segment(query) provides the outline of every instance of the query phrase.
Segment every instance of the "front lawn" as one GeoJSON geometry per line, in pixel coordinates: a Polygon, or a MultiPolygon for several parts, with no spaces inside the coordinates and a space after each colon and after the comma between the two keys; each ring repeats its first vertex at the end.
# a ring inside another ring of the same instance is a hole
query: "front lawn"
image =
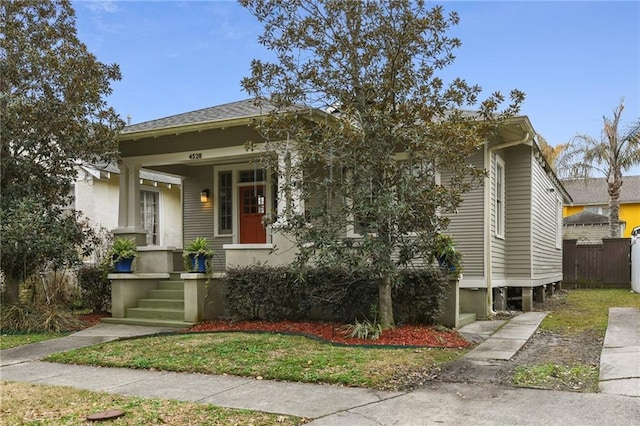
{"type": "Polygon", "coordinates": [[[223,408],[207,404],[200,404],[158,399],[150,399],[138,397],[128,397],[99,392],[93,392],[66,387],[7,382],[0,382],[0,395],[2,402],[0,409],[0,424],[11,425],[88,425],[86,417],[92,414],[112,410],[125,411],[123,416],[108,422],[109,425],[260,425],[270,426],[279,425],[291,426],[306,423],[307,419],[255,411],[223,408]]]}
{"type": "Polygon", "coordinates": [[[4,333],[0,335],[0,350],[7,349],[27,344],[35,343],[47,340],[66,336],[69,333],[61,333],[45,332],[39,333],[17,333],[16,334],[4,333]]]}
{"type": "Polygon", "coordinates": [[[227,374],[268,379],[313,383],[327,383],[361,387],[386,388],[395,378],[428,368],[436,371],[445,364],[461,357],[467,350],[463,349],[425,348],[410,348],[398,349],[336,346],[305,337],[279,334],[230,332],[226,333],[200,333],[159,336],[111,342],[100,345],[52,355],[46,361],[110,367],[124,367],[210,374],[227,374]]]}

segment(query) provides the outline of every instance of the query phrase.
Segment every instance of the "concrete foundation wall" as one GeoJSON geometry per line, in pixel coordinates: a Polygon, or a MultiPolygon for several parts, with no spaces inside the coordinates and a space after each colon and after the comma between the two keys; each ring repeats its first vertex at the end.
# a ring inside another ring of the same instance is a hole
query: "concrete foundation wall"
{"type": "Polygon", "coordinates": [[[489,316],[487,305],[487,296],[486,289],[459,289],[460,307],[460,312],[469,313],[475,313],[478,320],[479,319],[487,319],[489,316]]]}

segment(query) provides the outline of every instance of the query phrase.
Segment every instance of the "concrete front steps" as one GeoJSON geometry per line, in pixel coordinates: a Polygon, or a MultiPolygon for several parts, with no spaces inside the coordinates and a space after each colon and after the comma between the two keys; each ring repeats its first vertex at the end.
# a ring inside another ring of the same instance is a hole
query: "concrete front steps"
{"type": "Polygon", "coordinates": [[[121,324],[154,326],[184,328],[191,327],[194,323],[184,321],[184,282],[176,279],[172,279],[160,282],[158,288],[147,292],[147,298],[139,299],[136,307],[132,308],[127,308],[125,318],[103,318],[102,322],[121,324]]]}

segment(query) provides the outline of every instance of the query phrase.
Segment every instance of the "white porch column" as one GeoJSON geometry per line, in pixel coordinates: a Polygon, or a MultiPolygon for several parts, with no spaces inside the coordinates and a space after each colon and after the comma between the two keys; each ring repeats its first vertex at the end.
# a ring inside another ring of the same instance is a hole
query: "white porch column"
{"type": "Polygon", "coordinates": [[[146,230],[141,226],[140,199],[140,166],[122,163],[119,165],[120,171],[118,221],[118,227],[113,232],[116,237],[133,238],[137,245],[146,245],[146,230]]]}
{"type": "Polygon", "coordinates": [[[299,158],[295,151],[288,150],[278,155],[278,172],[279,176],[278,183],[278,195],[284,195],[280,198],[284,201],[278,204],[278,222],[283,225],[287,223],[290,214],[300,214],[304,213],[304,201],[302,195],[302,173],[299,168],[299,158]]]}
{"type": "MultiPolygon", "coordinates": [[[[289,264],[293,262],[297,254],[296,243],[295,239],[287,232],[288,225],[292,214],[304,214],[304,201],[302,195],[302,174],[298,167],[299,163],[299,158],[296,153],[288,150],[278,155],[278,187],[276,196],[282,201],[278,203],[277,214],[278,218],[276,222],[270,225],[271,233],[271,241],[277,252],[277,256],[273,256],[272,253],[267,256],[269,263],[274,265],[289,264]]],[[[234,261],[233,256],[229,256],[229,251],[227,257],[227,265],[234,261]]]]}

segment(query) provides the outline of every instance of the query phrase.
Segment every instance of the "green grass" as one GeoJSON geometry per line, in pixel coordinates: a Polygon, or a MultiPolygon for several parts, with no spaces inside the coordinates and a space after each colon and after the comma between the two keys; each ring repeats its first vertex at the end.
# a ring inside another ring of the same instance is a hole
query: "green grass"
{"type": "Polygon", "coordinates": [[[0,335],[0,350],[7,349],[33,343],[66,336],[69,333],[56,333],[48,332],[46,333],[31,333],[9,334],[4,334],[0,335]]]}
{"type": "Polygon", "coordinates": [[[268,379],[313,383],[328,383],[352,386],[380,388],[386,382],[400,374],[450,362],[462,356],[467,351],[459,349],[397,349],[350,347],[340,347],[299,336],[271,334],[236,333],[203,333],[152,337],[112,342],[92,347],[51,355],[45,360],[56,362],[112,367],[126,367],[209,374],[227,374],[268,379]]]}
{"type": "Polygon", "coordinates": [[[517,367],[511,382],[516,386],[523,387],[533,387],[547,389],[573,389],[575,390],[584,389],[584,384],[588,384],[587,390],[591,392],[597,392],[598,388],[598,378],[599,372],[597,366],[578,364],[566,365],[548,364],[543,365],[529,366],[526,367],[522,366],[517,367]]]}
{"type": "Polygon", "coordinates": [[[588,289],[584,290],[572,290],[567,293],[565,300],[551,311],[540,325],[540,329],[562,334],[581,333],[589,331],[595,331],[604,334],[608,321],[608,311],[610,307],[633,307],[640,308],[640,294],[633,293],[627,289],[588,289]]]}
{"type": "Polygon", "coordinates": [[[157,399],[150,399],[138,397],[128,397],[98,392],[79,390],[68,387],[6,382],[0,382],[0,396],[3,404],[0,410],[0,424],[13,425],[87,425],[86,415],[111,410],[120,410],[125,412],[124,416],[107,422],[111,425],[260,425],[271,426],[280,425],[291,426],[306,423],[308,419],[248,410],[229,409],[206,404],[200,404],[157,399]]]}
{"type": "MultiPolygon", "coordinates": [[[[565,336],[569,341],[573,337],[579,337],[593,339],[603,340],[608,323],[608,313],[610,307],[631,307],[640,308],[640,295],[632,292],[627,289],[586,289],[584,290],[570,290],[564,295],[559,295],[552,309],[540,325],[541,330],[565,336]]],[[[512,379],[512,384],[516,386],[548,389],[577,390],[585,392],[598,392],[599,365],[593,365],[578,359],[572,359],[560,364],[556,362],[538,364],[517,367],[512,379]]],[[[571,354],[575,353],[569,345],[564,350],[571,354]]],[[[575,341],[581,342],[580,338],[575,341]]]]}

